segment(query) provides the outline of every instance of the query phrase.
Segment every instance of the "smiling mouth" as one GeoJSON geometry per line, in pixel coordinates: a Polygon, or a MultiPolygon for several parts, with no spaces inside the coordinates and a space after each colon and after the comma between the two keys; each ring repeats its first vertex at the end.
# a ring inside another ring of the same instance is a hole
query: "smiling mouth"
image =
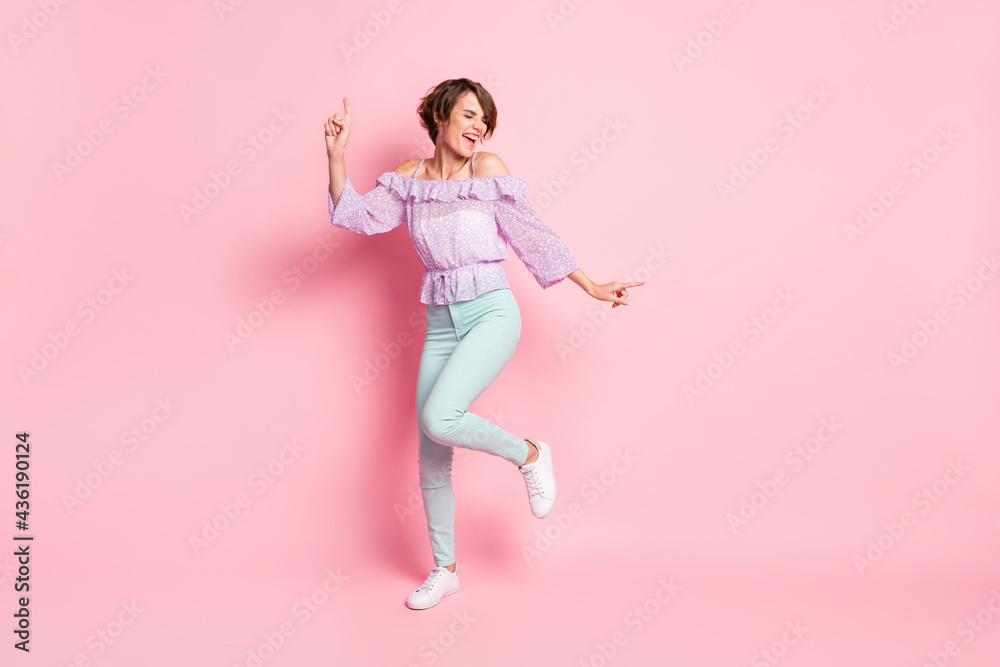
{"type": "Polygon", "coordinates": [[[471,144],[469,145],[473,145],[475,144],[475,140],[466,135],[463,135],[463,138],[471,144]]]}

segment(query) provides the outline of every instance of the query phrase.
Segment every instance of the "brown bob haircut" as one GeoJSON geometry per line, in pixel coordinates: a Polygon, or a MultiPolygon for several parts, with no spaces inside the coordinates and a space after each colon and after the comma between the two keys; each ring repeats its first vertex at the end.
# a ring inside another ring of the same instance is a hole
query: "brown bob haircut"
{"type": "Polygon", "coordinates": [[[492,96],[482,85],[467,78],[445,80],[431,89],[418,105],[417,110],[421,125],[429,134],[431,141],[436,144],[438,133],[438,125],[434,118],[435,113],[444,122],[448,122],[451,117],[451,113],[457,101],[470,91],[476,95],[486,120],[487,131],[482,138],[484,140],[491,136],[496,126],[497,118],[497,110],[492,96]]]}

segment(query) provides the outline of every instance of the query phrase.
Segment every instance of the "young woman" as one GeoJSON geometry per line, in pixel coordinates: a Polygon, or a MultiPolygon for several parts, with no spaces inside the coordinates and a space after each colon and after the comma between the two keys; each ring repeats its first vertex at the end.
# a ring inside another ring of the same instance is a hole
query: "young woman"
{"type": "Polygon", "coordinates": [[[498,456],[517,466],[523,474],[533,515],[542,519],[551,512],[557,495],[551,446],[537,439],[517,437],[467,409],[497,376],[514,353],[521,331],[520,312],[500,263],[506,259],[508,242],[543,289],[568,277],[597,300],[613,302],[612,308],[627,304],[628,289],[643,282],[595,284],[583,273],[560,238],[538,218],[526,195],[527,183],[511,174],[497,155],[475,149],[496,127],[497,110],[490,94],[478,83],[465,78],[444,81],[432,89],[417,108],[419,118],[435,147],[433,158],[403,161],[394,171],[382,173],[371,192],[360,196],[346,175],[345,154],[351,119],[349,100],[344,97],[344,115],[336,114],[324,123],[330,174],[329,221],[336,226],[367,235],[389,231],[405,223],[425,271],[418,296],[424,305],[427,325],[416,385],[416,405],[419,481],[435,566],[423,584],[409,595],[406,602],[411,609],[427,609],[460,588],[454,553],[454,499],[451,478],[453,447],[465,447],[498,456]]]}

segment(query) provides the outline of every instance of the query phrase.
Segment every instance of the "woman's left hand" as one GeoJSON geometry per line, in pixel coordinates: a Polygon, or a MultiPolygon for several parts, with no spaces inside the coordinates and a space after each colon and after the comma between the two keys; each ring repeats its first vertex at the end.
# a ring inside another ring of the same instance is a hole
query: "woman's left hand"
{"type": "Polygon", "coordinates": [[[593,289],[590,291],[590,295],[599,300],[613,302],[612,309],[620,305],[628,305],[627,301],[628,295],[628,288],[643,285],[645,281],[635,282],[626,282],[614,281],[610,283],[594,285],[593,289]]]}

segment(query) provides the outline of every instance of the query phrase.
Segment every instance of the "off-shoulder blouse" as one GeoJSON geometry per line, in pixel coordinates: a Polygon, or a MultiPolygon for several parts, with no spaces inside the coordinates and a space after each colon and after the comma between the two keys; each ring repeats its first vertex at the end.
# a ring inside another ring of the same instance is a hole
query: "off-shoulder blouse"
{"type": "Polygon", "coordinates": [[[419,293],[419,302],[431,305],[448,304],[472,299],[486,291],[510,287],[500,263],[508,258],[507,243],[511,246],[542,288],[556,284],[579,267],[562,240],[540,220],[526,195],[528,183],[509,174],[476,179],[473,154],[473,179],[421,180],[390,171],[379,176],[373,189],[362,196],[355,190],[349,178],[336,205],[328,191],[329,221],[336,226],[366,235],[388,232],[406,221],[411,240],[425,271],[419,293]]]}

